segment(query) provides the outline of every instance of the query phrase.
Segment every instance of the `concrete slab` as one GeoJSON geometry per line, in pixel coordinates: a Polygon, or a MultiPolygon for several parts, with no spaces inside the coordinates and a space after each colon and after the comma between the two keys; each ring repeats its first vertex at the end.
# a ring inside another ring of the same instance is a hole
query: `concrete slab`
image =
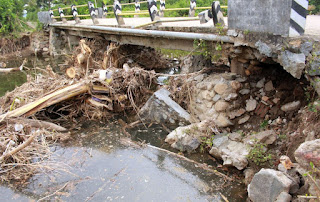
{"type": "MultiPolygon", "coordinates": [[[[212,21],[209,22],[205,24],[200,24],[199,20],[194,21],[189,21],[171,22],[163,23],[157,27],[162,28],[193,28],[206,29],[210,30],[215,27],[214,26],[212,21]]],[[[307,18],[306,26],[305,35],[310,36],[316,36],[320,37],[320,16],[318,15],[308,15],[307,18]]],[[[148,17],[142,17],[140,18],[124,18],[126,25],[121,27],[131,28],[144,24],[151,22],[151,19],[148,17]]],[[[103,19],[99,19],[99,25],[97,26],[118,26],[115,18],[107,18],[103,19]]],[[[81,25],[93,26],[93,23],[91,19],[87,19],[85,20],[81,20],[81,25]]],[[[75,20],[71,20],[66,22],[66,24],[71,26],[75,25],[75,20]]],[[[184,18],[182,17],[178,18],[174,18],[164,17],[163,20],[182,19],[184,18]]],[[[59,25],[60,24],[65,24],[60,21],[58,21],[53,24],[59,25]]],[[[228,19],[226,17],[224,20],[227,26],[228,19]]]]}

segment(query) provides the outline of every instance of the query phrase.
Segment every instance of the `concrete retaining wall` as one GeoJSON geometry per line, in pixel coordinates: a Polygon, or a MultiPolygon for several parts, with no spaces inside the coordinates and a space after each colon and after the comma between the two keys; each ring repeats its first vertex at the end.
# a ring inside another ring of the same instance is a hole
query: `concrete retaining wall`
{"type": "MultiPolygon", "coordinates": [[[[289,36],[290,27],[292,27],[292,5],[297,2],[303,5],[308,4],[306,0],[228,0],[228,24],[230,29],[248,30],[250,31],[270,33],[277,35],[289,36]]],[[[301,22],[301,27],[303,27],[302,32],[299,33],[295,32],[295,35],[303,34],[304,30],[305,23],[301,22]]],[[[305,16],[301,16],[302,22],[305,16]]],[[[302,12],[306,14],[306,10],[302,12]]],[[[291,34],[290,32],[290,36],[294,36],[291,34]]]]}

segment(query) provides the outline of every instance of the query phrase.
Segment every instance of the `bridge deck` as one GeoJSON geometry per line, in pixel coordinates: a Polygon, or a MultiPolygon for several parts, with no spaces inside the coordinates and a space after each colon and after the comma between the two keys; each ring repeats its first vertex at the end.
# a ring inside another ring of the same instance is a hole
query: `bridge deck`
{"type": "MultiPolygon", "coordinates": [[[[209,22],[205,24],[200,24],[200,20],[197,20],[193,21],[187,21],[169,22],[163,23],[157,27],[162,28],[180,28],[179,31],[181,31],[181,28],[198,28],[204,30],[208,29],[209,30],[214,27],[213,22],[209,22]]],[[[319,35],[320,37],[320,16],[318,15],[312,15],[308,16],[307,17],[306,27],[305,30],[305,35],[317,36],[317,39],[319,35]]],[[[121,27],[131,28],[144,24],[151,22],[150,18],[148,17],[142,17],[138,18],[124,18],[126,25],[125,25],[121,27]]],[[[106,19],[99,19],[99,25],[97,26],[113,26],[111,27],[117,26],[117,23],[115,18],[108,18],[106,19]]],[[[81,20],[81,21],[80,25],[84,26],[88,26],[88,28],[93,25],[91,18],[86,20],[81,20]]],[[[65,25],[69,25],[70,27],[75,26],[75,21],[71,20],[64,24],[65,25]]],[[[166,18],[161,18],[161,20],[165,20],[180,19],[178,18],[170,18],[164,17],[166,18]]],[[[64,23],[58,21],[58,22],[53,23],[57,26],[64,23]]],[[[227,25],[227,18],[225,18],[225,21],[227,25]]]]}

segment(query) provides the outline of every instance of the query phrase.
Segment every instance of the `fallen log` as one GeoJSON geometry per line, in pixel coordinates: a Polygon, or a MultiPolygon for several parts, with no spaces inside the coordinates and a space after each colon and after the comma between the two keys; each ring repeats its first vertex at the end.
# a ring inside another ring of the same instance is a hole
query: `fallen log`
{"type": "Polygon", "coordinates": [[[15,123],[22,124],[29,125],[29,126],[37,128],[44,128],[50,130],[54,130],[59,132],[63,132],[67,131],[67,129],[56,124],[44,121],[36,120],[32,119],[20,118],[16,118],[12,119],[8,119],[7,122],[13,124],[17,124],[15,123]]]}
{"type": "Polygon", "coordinates": [[[18,68],[0,68],[0,72],[3,73],[7,73],[16,71],[20,71],[20,69],[18,68]]]}
{"type": "MultiPolygon", "coordinates": [[[[0,68],[0,73],[7,73],[17,71],[22,71],[24,67],[25,63],[26,65],[27,59],[24,59],[23,63],[19,66],[21,67],[13,68],[0,68]]],[[[6,66],[1,66],[3,67],[7,66],[5,65],[6,66]]]]}
{"type": "Polygon", "coordinates": [[[27,117],[41,110],[42,109],[52,105],[79,95],[86,93],[89,89],[89,85],[84,82],[83,82],[72,85],[66,87],[55,91],[35,101],[9,112],[0,116],[0,122],[7,118],[15,118],[19,117],[23,115],[27,117]]]}

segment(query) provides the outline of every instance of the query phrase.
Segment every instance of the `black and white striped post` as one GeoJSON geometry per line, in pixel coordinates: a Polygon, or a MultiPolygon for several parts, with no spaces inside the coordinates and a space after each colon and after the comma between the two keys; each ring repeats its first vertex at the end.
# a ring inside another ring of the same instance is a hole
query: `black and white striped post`
{"type": "Polygon", "coordinates": [[[106,17],[107,17],[108,13],[108,9],[106,4],[102,3],[103,16],[106,17]]]}
{"type": "Polygon", "coordinates": [[[125,24],[125,23],[122,16],[118,15],[122,13],[122,8],[120,3],[119,0],[115,0],[114,3],[113,10],[114,8],[114,13],[116,17],[118,24],[119,26],[120,24],[120,26],[125,24]]]}
{"type": "Polygon", "coordinates": [[[76,23],[77,24],[81,22],[79,17],[78,16],[78,12],[76,6],[73,4],[71,7],[73,17],[76,23]]]}
{"type": "Polygon", "coordinates": [[[213,21],[215,26],[220,25],[218,26],[223,26],[225,25],[224,20],[223,14],[221,10],[220,3],[219,1],[214,1],[212,4],[212,11],[213,21]]]}
{"type": "Polygon", "coordinates": [[[211,10],[207,10],[200,12],[198,15],[200,19],[200,23],[203,24],[204,24],[210,21],[213,17],[211,10]]]}
{"type": "Polygon", "coordinates": [[[156,0],[147,0],[148,8],[150,16],[152,21],[155,21],[160,20],[158,15],[157,4],[156,0]]]}
{"type": "Polygon", "coordinates": [[[292,4],[291,8],[290,19],[289,36],[292,37],[303,35],[305,31],[306,20],[308,5],[308,0],[292,0],[292,4]]]}
{"type": "Polygon", "coordinates": [[[59,15],[61,19],[63,22],[64,23],[68,22],[67,21],[65,17],[63,9],[60,7],[58,9],[59,15]]]}
{"type": "Polygon", "coordinates": [[[50,9],[49,12],[50,17],[51,21],[51,22],[55,22],[56,20],[54,18],[54,14],[53,10],[50,9]]]}
{"type": "Polygon", "coordinates": [[[214,1],[212,4],[212,10],[206,10],[200,13],[199,12],[200,23],[203,24],[208,22],[212,19],[215,26],[220,25],[218,26],[223,26],[225,25],[222,12],[221,13],[220,2],[218,1],[214,1]]]}
{"type": "Polygon", "coordinates": [[[197,0],[190,0],[190,4],[189,17],[194,17],[195,15],[196,1],[197,0]]]}
{"type": "Polygon", "coordinates": [[[96,9],[95,9],[94,5],[90,0],[88,3],[89,13],[91,17],[94,24],[99,24],[99,22],[97,18],[98,14],[96,9]]]}
{"type": "MultiPolygon", "coordinates": [[[[140,1],[139,0],[135,0],[135,13],[140,13],[141,8],[140,3],[140,1]]],[[[134,15],[135,18],[139,17],[139,15],[134,15]]]]}
{"type": "Polygon", "coordinates": [[[164,17],[165,4],[165,0],[160,0],[160,10],[159,15],[160,17],[164,17]]]}

